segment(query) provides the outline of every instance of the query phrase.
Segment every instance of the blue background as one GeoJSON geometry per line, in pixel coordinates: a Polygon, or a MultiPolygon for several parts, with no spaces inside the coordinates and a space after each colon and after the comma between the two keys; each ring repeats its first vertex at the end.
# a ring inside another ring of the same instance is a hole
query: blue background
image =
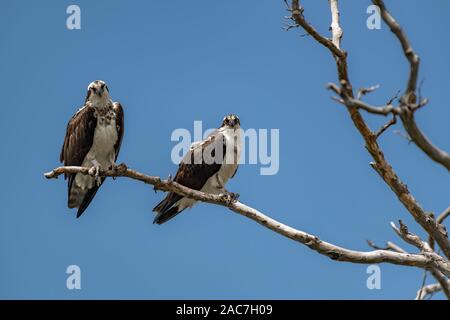
{"type": "MultiPolygon", "coordinates": [[[[370,157],[343,107],[331,100],[324,84],[336,80],[335,63],[328,52],[300,30],[282,31],[286,10],[282,1],[158,1],[0,1],[0,81],[2,104],[0,122],[2,177],[0,187],[0,298],[138,298],[248,298],[289,299],[310,298],[413,299],[422,279],[422,270],[382,264],[381,290],[366,289],[366,265],[337,263],[221,207],[201,203],[163,226],[152,225],[152,207],[163,198],[163,193],[155,194],[151,187],[128,179],[108,179],[80,220],[66,206],[66,182],[62,179],[47,181],[42,174],[57,165],[67,121],[83,103],[88,83],[98,78],[107,81],[112,97],[125,105],[126,130],[119,160],[144,173],[165,177],[176,172],[176,165],[170,161],[171,133],[175,128],[193,129],[193,120],[202,120],[205,128],[217,127],[225,113],[238,113],[243,128],[280,128],[280,171],[274,176],[260,176],[258,165],[243,165],[227,188],[241,194],[241,200],[278,220],[342,246],[367,251],[366,238],[381,244],[391,239],[412,252],[416,250],[399,241],[388,225],[400,217],[423,236],[404,208],[369,165],[370,157]],[[72,264],[81,266],[82,290],[67,290],[65,269],[72,264]],[[81,7],[81,30],[66,29],[66,6],[76,3],[81,7]]],[[[422,59],[420,79],[424,79],[423,93],[431,103],[417,114],[418,123],[437,145],[450,151],[448,124],[450,113],[446,91],[450,83],[449,1],[387,1],[388,7],[402,24],[422,59]]],[[[406,86],[408,66],[397,42],[384,24],[381,30],[369,30],[366,26],[368,1],[340,1],[344,37],[342,45],[349,53],[349,73],[355,88],[379,83],[382,87],[366,99],[380,105],[406,86]]],[[[399,124],[381,136],[380,143],[392,165],[424,208],[438,213],[450,204],[449,173],[393,131],[403,129],[399,124]]],[[[305,15],[323,34],[328,34],[330,16],[327,1],[304,1],[305,15]]],[[[374,131],[388,119],[365,114],[374,131]]]]}

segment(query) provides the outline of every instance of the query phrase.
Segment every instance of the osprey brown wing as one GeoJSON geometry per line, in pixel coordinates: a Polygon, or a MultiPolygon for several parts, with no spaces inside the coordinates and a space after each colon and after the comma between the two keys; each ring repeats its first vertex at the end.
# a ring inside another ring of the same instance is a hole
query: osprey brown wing
{"type": "Polygon", "coordinates": [[[113,107],[114,110],[116,114],[116,126],[118,134],[118,138],[117,142],[114,147],[116,156],[115,155],[115,160],[116,162],[120,149],[124,132],[124,113],[121,104],[118,102],[114,102],[113,107]]]}
{"type": "Polygon", "coordinates": [[[203,187],[207,180],[213,175],[220,170],[222,163],[215,161],[211,163],[206,163],[204,157],[208,155],[215,157],[215,149],[222,147],[222,158],[226,153],[226,147],[223,136],[214,131],[207,139],[194,147],[188,153],[180,164],[176,175],[174,181],[192,189],[199,190],[203,187]]]}
{"type": "Polygon", "coordinates": [[[96,118],[94,114],[94,108],[90,106],[84,106],[72,117],[68,124],[64,141],[60,156],[60,161],[66,166],[80,166],[82,163],[86,155],[89,151],[93,143],[96,124],[96,118]]]}
{"type": "MultiPolygon", "coordinates": [[[[66,133],[60,156],[60,161],[63,162],[64,166],[81,166],[86,155],[89,151],[93,143],[96,124],[96,119],[94,113],[94,108],[90,106],[84,106],[71,118],[67,126],[66,133]]],[[[75,174],[65,174],[65,178],[68,179],[68,196],[70,200],[71,189],[75,174]]]]}
{"type": "MultiPolygon", "coordinates": [[[[221,163],[216,161],[212,163],[206,163],[203,158],[198,159],[196,160],[197,157],[203,157],[204,154],[209,154],[213,157],[215,157],[215,149],[222,147],[222,155],[226,155],[226,146],[224,142],[223,136],[215,131],[206,140],[196,145],[189,151],[181,162],[178,170],[174,179],[175,182],[195,190],[201,190],[209,178],[219,171],[221,167],[221,163]]],[[[159,213],[155,218],[155,223],[162,223],[172,218],[179,212],[174,209],[170,210],[174,204],[183,197],[174,192],[170,192],[153,210],[159,213]]]]}

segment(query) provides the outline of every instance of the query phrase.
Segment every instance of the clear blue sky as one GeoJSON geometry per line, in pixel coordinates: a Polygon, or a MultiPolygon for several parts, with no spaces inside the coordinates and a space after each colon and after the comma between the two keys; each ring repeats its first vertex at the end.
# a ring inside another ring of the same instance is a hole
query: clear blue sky
{"type": "MultiPolygon", "coordinates": [[[[66,207],[66,182],[62,179],[47,181],[42,174],[59,164],[58,159],[67,121],[84,102],[86,86],[96,78],[107,81],[113,98],[125,105],[126,129],[119,161],[146,173],[166,177],[177,170],[170,158],[172,131],[177,128],[192,129],[194,120],[202,120],[205,127],[216,127],[226,113],[238,113],[243,128],[280,128],[280,172],[273,176],[260,176],[258,165],[243,165],[228,186],[231,191],[240,193],[242,201],[287,224],[351,249],[367,250],[366,239],[371,239],[382,245],[387,239],[402,244],[388,226],[391,220],[404,219],[413,231],[420,231],[386,185],[369,166],[370,159],[344,108],[331,100],[324,84],[336,80],[335,66],[328,52],[297,30],[283,31],[284,3],[272,0],[244,1],[0,1],[0,85],[2,93],[2,114],[0,118],[2,182],[0,186],[0,298],[127,298],[266,298],[271,299],[334,298],[413,298],[421,282],[423,271],[382,264],[382,290],[366,289],[367,266],[335,262],[221,207],[201,204],[162,226],[152,225],[152,207],[164,197],[146,185],[127,179],[107,180],[81,219],[66,207]],[[73,264],[81,266],[82,290],[66,289],[66,266],[73,264]],[[81,7],[81,30],[66,29],[66,6],[76,3],[81,7]]],[[[450,113],[446,91],[450,83],[449,1],[387,1],[388,6],[403,25],[422,60],[420,79],[424,79],[423,93],[431,103],[416,115],[423,130],[441,147],[450,151],[448,124],[450,113]]],[[[379,83],[382,87],[367,100],[381,104],[406,85],[407,65],[398,44],[384,25],[380,31],[366,29],[368,1],[342,1],[343,47],[349,51],[349,72],[355,88],[379,83]]],[[[414,145],[410,145],[392,130],[403,130],[399,125],[384,134],[380,143],[394,168],[426,210],[438,212],[450,205],[449,173],[426,158],[414,145]]],[[[322,32],[327,34],[330,21],[327,1],[303,1],[306,16],[322,32]]],[[[386,120],[368,115],[367,119],[374,130],[386,120]]]]}

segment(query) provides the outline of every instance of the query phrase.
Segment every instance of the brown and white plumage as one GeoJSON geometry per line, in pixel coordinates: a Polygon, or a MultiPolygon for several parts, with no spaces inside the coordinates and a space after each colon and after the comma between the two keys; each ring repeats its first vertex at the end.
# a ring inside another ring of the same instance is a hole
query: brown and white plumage
{"type": "MultiPolygon", "coordinates": [[[[240,120],[236,115],[230,115],[225,117],[220,128],[211,133],[206,139],[200,142],[194,143],[179,165],[174,181],[189,188],[209,193],[218,194],[226,192],[225,185],[228,180],[233,177],[237,171],[240,157],[241,143],[240,120]]],[[[172,192],[152,210],[157,212],[154,223],[161,224],[171,219],[185,209],[193,206],[197,201],[184,197],[172,192]]]]}
{"type": "MultiPolygon", "coordinates": [[[[120,148],[124,131],[124,114],[121,104],[117,102],[112,102],[107,85],[102,80],[98,80],[91,83],[88,87],[88,91],[84,105],[71,119],[68,124],[64,141],[60,156],[60,160],[66,166],[79,166],[101,168],[109,168],[115,164],[120,148]]],[[[87,175],[77,174],[68,174],[68,208],[78,208],[77,217],[81,216],[92,200],[105,178],[101,177],[92,177],[87,175]]]]}

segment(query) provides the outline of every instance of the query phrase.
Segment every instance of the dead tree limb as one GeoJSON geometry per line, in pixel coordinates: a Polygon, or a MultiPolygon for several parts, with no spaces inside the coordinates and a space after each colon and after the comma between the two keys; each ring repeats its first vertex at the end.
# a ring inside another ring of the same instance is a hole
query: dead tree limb
{"type": "MultiPolygon", "coordinates": [[[[355,99],[351,83],[349,79],[347,63],[347,54],[340,47],[339,43],[335,43],[319,34],[316,30],[305,18],[303,14],[304,10],[300,5],[298,0],[292,0],[291,5],[291,18],[317,41],[327,48],[335,58],[340,86],[334,85],[329,86],[334,91],[339,94],[346,107],[355,126],[361,135],[365,142],[366,148],[374,160],[371,165],[390,188],[419,225],[438,243],[446,257],[450,259],[450,242],[447,235],[431,216],[427,214],[415,198],[411,194],[406,186],[396,173],[392,167],[387,161],[377,141],[377,134],[370,129],[363,118],[355,104],[355,99]]],[[[333,13],[331,19],[339,19],[339,14],[333,13]]],[[[340,41],[340,37],[333,35],[333,41],[340,41]]],[[[339,21],[333,21],[332,26],[339,24],[339,21]]],[[[417,78],[414,72],[411,76],[413,80],[417,78]]],[[[415,89],[415,85],[408,85],[408,88],[415,89]]],[[[338,6],[336,5],[330,6],[332,11],[338,6]]],[[[332,28],[332,34],[340,31],[332,28]]],[[[379,3],[383,1],[375,1],[379,3]]]]}
{"type": "MultiPolygon", "coordinates": [[[[425,286],[422,288],[418,290],[415,300],[423,300],[429,295],[431,295],[438,292],[442,290],[441,282],[440,284],[439,282],[437,283],[425,286]]],[[[446,286],[449,287],[450,287],[450,280],[446,280],[446,286]]]]}
{"type": "MultiPolygon", "coordinates": [[[[354,125],[364,139],[366,148],[374,160],[371,165],[394,193],[413,218],[427,233],[432,241],[436,241],[442,250],[446,258],[450,260],[450,243],[446,230],[435,220],[433,215],[426,212],[414,197],[386,159],[377,141],[378,137],[390,126],[396,123],[396,117],[399,116],[412,141],[434,160],[442,164],[450,171],[450,156],[433,145],[423,134],[414,121],[414,112],[426,104],[428,99],[417,101],[416,92],[420,58],[414,51],[404,32],[386,8],[382,0],[372,0],[380,9],[382,18],[401,43],[404,53],[410,64],[410,70],[406,88],[404,93],[400,99],[400,106],[393,106],[393,98],[386,105],[378,106],[373,106],[361,100],[365,93],[373,91],[377,88],[373,87],[366,91],[360,89],[356,98],[348,75],[347,56],[340,43],[343,32],[340,26],[338,0],[329,0],[332,20],[331,27],[332,40],[328,39],[320,34],[304,17],[304,10],[298,0],[292,0],[290,8],[291,14],[291,19],[331,52],[336,62],[339,85],[331,83],[327,86],[340,97],[333,99],[346,106],[354,125]],[[386,116],[392,114],[393,118],[379,130],[375,133],[369,128],[359,111],[361,109],[370,113],[386,116]]],[[[431,245],[410,234],[397,229],[394,224],[394,229],[406,241],[416,246],[424,253],[444,259],[433,250],[431,245]]],[[[443,287],[445,282],[439,280],[439,274],[431,270],[443,287]]]]}
{"type": "Polygon", "coordinates": [[[405,33],[398,22],[394,18],[386,8],[383,0],[373,0],[373,3],[379,7],[382,19],[389,27],[400,43],[404,54],[410,65],[409,71],[409,75],[405,91],[400,99],[400,115],[403,125],[411,139],[421,150],[433,160],[443,166],[450,171],[450,155],[445,151],[439,148],[431,142],[429,138],[422,132],[416,122],[414,116],[414,112],[422,106],[426,104],[426,100],[416,102],[417,98],[416,93],[420,62],[420,59],[413,49],[405,33]]]}
{"type": "MultiPolygon", "coordinates": [[[[259,211],[238,201],[234,201],[228,194],[220,195],[209,194],[194,190],[181,185],[170,179],[164,180],[159,177],[146,175],[128,168],[122,164],[110,170],[100,170],[99,175],[103,177],[126,177],[143,182],[147,184],[153,185],[156,190],[167,191],[171,191],[196,200],[223,206],[234,212],[244,216],[279,234],[302,244],[317,252],[334,260],[348,262],[365,264],[384,263],[390,263],[400,265],[417,267],[425,269],[436,268],[447,276],[450,276],[450,263],[441,259],[435,259],[422,253],[416,254],[394,252],[389,250],[378,250],[366,252],[350,250],[327,242],[322,240],[316,236],[300,230],[295,229],[276,220],[271,218],[259,211]]],[[[82,167],[59,167],[45,174],[47,179],[56,178],[63,173],[79,173],[87,175],[92,175],[96,174],[90,168],[82,167]]]]}

